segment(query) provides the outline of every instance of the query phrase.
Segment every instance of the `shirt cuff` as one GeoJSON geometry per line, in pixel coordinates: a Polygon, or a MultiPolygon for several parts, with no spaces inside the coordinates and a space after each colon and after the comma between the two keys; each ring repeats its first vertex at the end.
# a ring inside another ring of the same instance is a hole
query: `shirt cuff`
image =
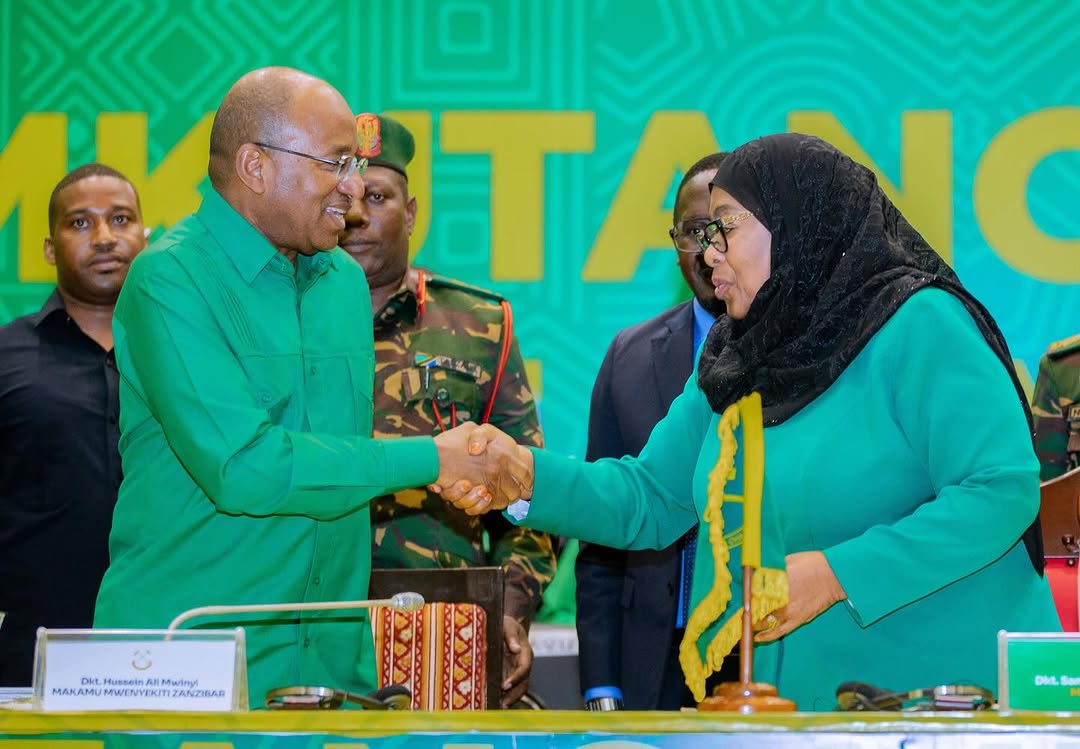
{"type": "Polygon", "coordinates": [[[438,452],[432,437],[406,437],[402,438],[378,440],[383,446],[386,469],[386,491],[393,492],[402,489],[426,485],[436,480],[439,473],[438,452]]]}
{"type": "Polygon", "coordinates": [[[531,504],[530,500],[520,499],[511,503],[506,507],[505,511],[516,523],[521,523],[527,518],[531,504]]]}

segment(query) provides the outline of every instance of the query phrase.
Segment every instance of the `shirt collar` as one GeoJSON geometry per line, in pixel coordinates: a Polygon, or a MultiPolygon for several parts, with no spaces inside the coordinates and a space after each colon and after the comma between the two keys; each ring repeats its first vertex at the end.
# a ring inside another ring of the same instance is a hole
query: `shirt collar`
{"type": "Polygon", "coordinates": [[[35,328],[40,326],[45,320],[49,318],[58,311],[62,311],[66,317],[67,313],[63,301],[58,289],[54,289],[40,310],[31,317],[35,328]]]}
{"type": "Polygon", "coordinates": [[[693,348],[696,358],[696,353],[707,336],[716,319],[713,315],[708,313],[695,296],[692,300],[692,304],[694,324],[693,339],[693,348]]]}
{"type": "MultiPolygon", "coordinates": [[[[419,306],[419,301],[416,290],[416,274],[410,265],[398,288],[387,300],[381,310],[375,311],[376,320],[380,322],[388,320],[396,316],[404,318],[410,323],[415,321],[419,306]]],[[[420,274],[424,271],[416,269],[420,274]]]]}
{"type": "MultiPolygon", "coordinates": [[[[246,219],[237,212],[212,186],[204,195],[196,216],[225,250],[226,254],[234,264],[244,281],[250,285],[268,265],[290,275],[295,274],[292,264],[246,219]]],[[[315,253],[312,257],[300,256],[297,264],[304,266],[306,274],[312,278],[337,265],[336,251],[315,253]]]]}

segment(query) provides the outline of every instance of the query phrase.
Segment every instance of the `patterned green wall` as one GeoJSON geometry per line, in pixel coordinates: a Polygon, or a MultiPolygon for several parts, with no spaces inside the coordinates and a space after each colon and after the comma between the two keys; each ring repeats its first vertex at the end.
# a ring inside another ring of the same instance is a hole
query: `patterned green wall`
{"type": "Polygon", "coordinates": [[[0,0],[0,322],[36,309],[48,291],[38,256],[48,192],[67,169],[97,158],[121,167],[139,186],[149,221],[162,225],[195,208],[194,188],[205,161],[206,120],[233,79],[267,63],[296,66],[332,81],[357,110],[407,111],[422,128],[430,112],[430,181],[417,179],[423,206],[421,263],[437,271],[501,291],[513,300],[523,352],[541,366],[542,416],[551,447],[581,455],[589,391],[603,352],[615,331],[669,307],[682,293],[663,219],[678,172],[717,143],[728,149],[760,134],[791,129],[813,130],[874,165],[903,208],[997,317],[1017,357],[1032,371],[1049,341],[1080,331],[1080,1],[973,2],[848,0],[747,2],[680,0],[265,0],[0,0]]]}

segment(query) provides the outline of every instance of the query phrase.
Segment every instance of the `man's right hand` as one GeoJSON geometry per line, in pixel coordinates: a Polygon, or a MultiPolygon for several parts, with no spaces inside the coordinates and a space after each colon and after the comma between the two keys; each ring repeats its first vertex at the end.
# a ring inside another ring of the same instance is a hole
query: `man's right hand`
{"type": "Polygon", "coordinates": [[[435,437],[439,458],[439,476],[429,488],[472,516],[493,510],[502,510],[515,500],[531,497],[533,480],[533,459],[529,450],[516,444],[512,438],[489,424],[478,426],[470,421],[435,437]]]}

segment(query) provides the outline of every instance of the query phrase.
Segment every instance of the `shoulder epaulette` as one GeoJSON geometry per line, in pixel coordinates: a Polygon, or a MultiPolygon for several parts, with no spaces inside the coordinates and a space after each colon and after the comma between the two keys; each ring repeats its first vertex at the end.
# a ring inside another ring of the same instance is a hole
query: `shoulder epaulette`
{"type": "Polygon", "coordinates": [[[429,273],[427,283],[429,286],[433,286],[461,291],[500,303],[504,301],[504,297],[495,292],[468,284],[457,280],[429,273]]]}
{"type": "Polygon", "coordinates": [[[1051,359],[1055,359],[1078,350],[1080,350],[1080,333],[1068,338],[1052,343],[1047,350],[1047,356],[1051,359]]]}

